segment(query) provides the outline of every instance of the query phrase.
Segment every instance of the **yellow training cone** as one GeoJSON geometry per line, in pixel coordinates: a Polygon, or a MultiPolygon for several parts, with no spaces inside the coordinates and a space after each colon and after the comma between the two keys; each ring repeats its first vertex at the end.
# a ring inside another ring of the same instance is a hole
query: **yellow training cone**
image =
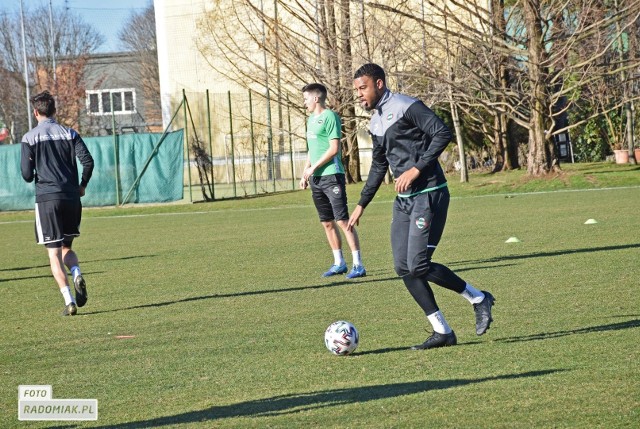
{"type": "Polygon", "coordinates": [[[583,224],[597,224],[598,222],[594,219],[589,219],[583,224]]]}
{"type": "Polygon", "coordinates": [[[504,243],[518,243],[522,241],[516,237],[511,237],[504,243]]]}

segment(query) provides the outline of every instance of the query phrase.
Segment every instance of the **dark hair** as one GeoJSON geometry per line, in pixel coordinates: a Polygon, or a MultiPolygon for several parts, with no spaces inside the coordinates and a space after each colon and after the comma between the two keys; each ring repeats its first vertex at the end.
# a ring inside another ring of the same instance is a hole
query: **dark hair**
{"type": "Polygon", "coordinates": [[[353,80],[359,78],[363,76],[370,76],[375,82],[379,79],[386,83],[384,70],[379,65],[372,63],[367,63],[358,68],[354,74],[353,80]]]}
{"type": "Polygon", "coordinates": [[[320,101],[324,102],[326,100],[327,96],[327,90],[325,86],[319,83],[311,83],[306,85],[302,88],[302,93],[306,92],[313,93],[319,97],[320,101]]]}
{"type": "Polygon", "coordinates": [[[32,103],[34,109],[38,111],[39,114],[47,117],[51,117],[56,112],[55,99],[47,90],[35,95],[30,98],[30,102],[32,103]]]}

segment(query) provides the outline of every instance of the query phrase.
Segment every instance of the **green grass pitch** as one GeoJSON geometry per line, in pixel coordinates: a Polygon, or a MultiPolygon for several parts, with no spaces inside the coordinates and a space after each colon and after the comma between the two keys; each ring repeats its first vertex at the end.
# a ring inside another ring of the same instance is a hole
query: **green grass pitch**
{"type": "MultiPolygon", "coordinates": [[[[434,259],[445,264],[479,288],[490,290],[496,297],[493,326],[484,337],[475,336],[473,307],[455,293],[433,286],[439,305],[458,336],[459,346],[421,352],[406,349],[428,337],[428,323],[394,272],[389,241],[392,188],[385,185],[361,219],[359,230],[368,277],[356,280],[319,277],[333,260],[307,191],[251,199],[188,205],[85,210],[81,236],[75,243],[88,286],[90,300],[73,319],[58,316],[64,304],[51,276],[44,248],[34,243],[32,213],[0,214],[0,236],[2,240],[0,338],[0,428],[82,427],[125,428],[159,427],[202,428],[632,428],[640,423],[640,188],[456,197],[454,188],[447,227],[434,259]],[[18,385],[52,384],[54,398],[97,398],[100,418],[95,422],[18,422],[18,385]],[[324,330],[333,320],[350,320],[360,331],[360,346],[352,356],[338,358],[327,351],[323,343],[324,330]],[[521,243],[504,243],[514,235],[521,243]],[[584,225],[592,217],[598,224],[584,225]]],[[[356,201],[360,186],[349,186],[351,208],[356,201]]]]}

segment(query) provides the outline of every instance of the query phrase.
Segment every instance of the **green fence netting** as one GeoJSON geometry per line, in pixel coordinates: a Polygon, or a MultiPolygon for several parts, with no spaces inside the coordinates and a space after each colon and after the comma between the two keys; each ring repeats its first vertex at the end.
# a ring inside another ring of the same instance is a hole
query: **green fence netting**
{"type": "MultiPolygon", "coordinates": [[[[113,136],[83,138],[94,159],[95,165],[92,178],[82,201],[84,206],[104,206],[128,203],[150,203],[175,201],[183,198],[184,165],[183,142],[183,130],[168,133],[127,134],[116,136],[115,141],[113,136]]],[[[0,171],[0,211],[19,210],[27,210],[34,208],[35,194],[34,184],[24,182],[20,170],[20,145],[0,146],[0,163],[3,167],[0,171]]]]}

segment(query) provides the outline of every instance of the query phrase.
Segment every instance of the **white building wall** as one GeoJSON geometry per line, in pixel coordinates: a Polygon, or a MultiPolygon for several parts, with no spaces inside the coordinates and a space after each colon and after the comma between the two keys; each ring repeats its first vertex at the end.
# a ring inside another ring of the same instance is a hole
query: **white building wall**
{"type": "Polygon", "coordinates": [[[199,20],[203,19],[206,9],[207,0],[154,0],[160,80],[163,114],[163,124],[165,129],[182,98],[182,91],[204,93],[207,89],[211,92],[239,91],[239,89],[223,76],[216,72],[207,62],[197,49],[196,40],[198,36],[197,24],[199,20]]]}

